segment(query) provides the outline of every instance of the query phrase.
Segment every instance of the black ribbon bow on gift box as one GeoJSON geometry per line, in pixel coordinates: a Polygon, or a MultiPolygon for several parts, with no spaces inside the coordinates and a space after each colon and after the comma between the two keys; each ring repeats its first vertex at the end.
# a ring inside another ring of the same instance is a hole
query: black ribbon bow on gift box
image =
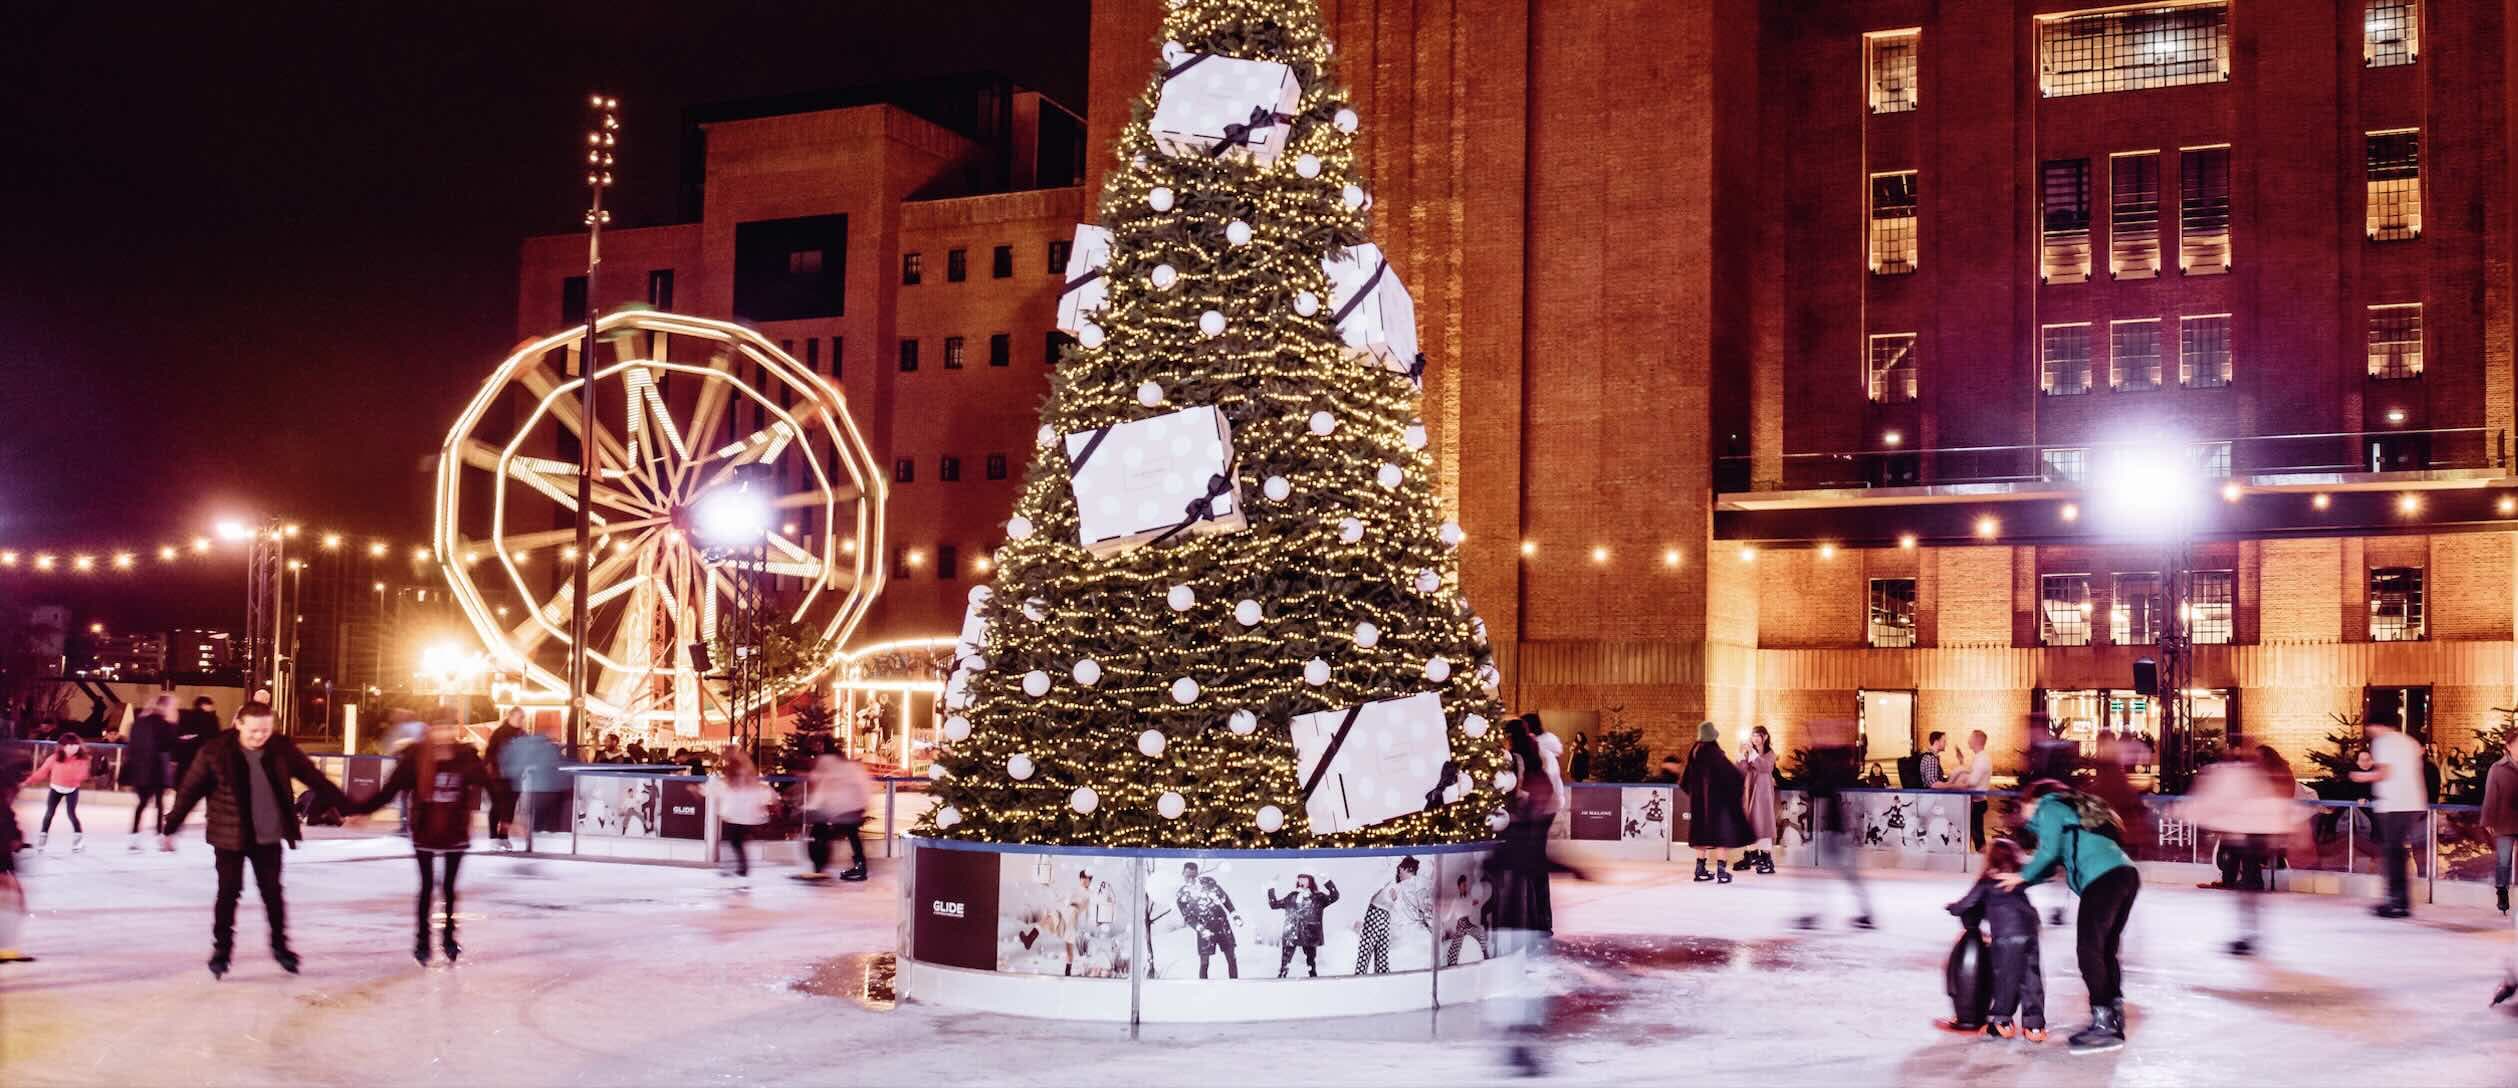
{"type": "Polygon", "coordinates": [[[1211,147],[1207,153],[1212,157],[1219,157],[1235,146],[1250,146],[1254,131],[1292,121],[1290,116],[1274,112],[1264,105],[1254,107],[1247,122],[1232,122],[1224,125],[1224,138],[1211,147]]]}
{"type": "Polygon", "coordinates": [[[1456,761],[1446,760],[1441,767],[1437,783],[1425,796],[1425,806],[1429,809],[1438,807],[1444,803],[1441,798],[1445,790],[1460,780],[1460,768],[1456,761]]]}
{"type": "Polygon", "coordinates": [[[1192,527],[1198,522],[1213,517],[1215,501],[1233,488],[1233,477],[1238,458],[1228,462],[1222,473],[1211,475],[1202,495],[1185,504],[1185,518],[1150,540],[1148,546],[1160,544],[1192,527]]]}

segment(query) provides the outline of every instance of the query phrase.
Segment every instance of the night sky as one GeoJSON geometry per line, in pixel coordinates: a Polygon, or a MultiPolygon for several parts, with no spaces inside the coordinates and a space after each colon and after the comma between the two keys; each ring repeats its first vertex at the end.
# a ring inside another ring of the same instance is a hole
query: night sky
{"type": "MultiPolygon", "coordinates": [[[[686,106],[938,75],[994,70],[1082,110],[1087,36],[1086,0],[877,0],[811,3],[356,2],[0,2],[0,345],[0,547],[140,547],[186,539],[221,514],[268,510],[328,528],[424,541],[429,523],[422,459],[435,450],[454,411],[515,338],[515,255],[522,236],[576,229],[585,199],[578,160],[585,92],[600,87],[621,98],[626,122],[615,226],[676,220],[686,106]]],[[[0,571],[0,602],[59,599],[130,623],[218,622],[235,608],[232,570],[182,576],[94,575],[86,587],[0,571]]]]}

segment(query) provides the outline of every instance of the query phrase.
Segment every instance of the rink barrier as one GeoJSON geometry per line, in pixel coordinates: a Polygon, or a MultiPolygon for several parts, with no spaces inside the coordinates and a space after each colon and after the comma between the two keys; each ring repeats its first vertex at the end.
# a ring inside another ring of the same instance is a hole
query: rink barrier
{"type": "Polygon", "coordinates": [[[986,843],[908,835],[899,886],[897,995],[906,1000],[958,1009],[1054,1019],[1195,1023],[1321,1018],[1422,1010],[1501,996],[1523,979],[1523,959],[1498,953],[1483,870],[1497,843],[1302,850],[1139,848],[986,843]],[[1321,945],[1287,947],[1291,912],[1268,902],[1281,888],[1291,893],[1295,874],[1310,875],[1319,891],[1337,887],[1338,898],[1321,909],[1321,945]],[[1227,921],[1221,930],[1189,920],[1192,914],[1227,921]],[[1402,858],[1416,859],[1415,874],[1400,882],[1402,858]],[[1288,977],[1270,974],[1269,951],[1288,977]],[[1194,888],[1183,866],[1199,866],[1194,888]]]}

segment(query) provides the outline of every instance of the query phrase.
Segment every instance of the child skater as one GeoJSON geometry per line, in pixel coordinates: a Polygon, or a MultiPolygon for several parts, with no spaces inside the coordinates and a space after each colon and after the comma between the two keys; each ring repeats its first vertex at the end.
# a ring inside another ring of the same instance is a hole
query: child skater
{"type": "MultiPolygon", "coordinates": [[[[1990,922],[1990,941],[1983,946],[1992,961],[1993,988],[1985,1023],[1980,1027],[1953,1019],[1939,1022],[1945,1030],[1981,1031],[1987,1036],[2008,1039],[2024,1036],[2030,1043],[2042,1043],[2046,1037],[2043,984],[2038,936],[2039,918],[2023,887],[2004,891],[1998,878],[2020,871],[2024,854],[2018,844],[2010,838],[1995,838],[1986,845],[1984,869],[1965,897],[1946,906],[1971,932],[1990,922]]],[[[1966,1016],[1964,1001],[1959,1016],[1966,1016]]]]}

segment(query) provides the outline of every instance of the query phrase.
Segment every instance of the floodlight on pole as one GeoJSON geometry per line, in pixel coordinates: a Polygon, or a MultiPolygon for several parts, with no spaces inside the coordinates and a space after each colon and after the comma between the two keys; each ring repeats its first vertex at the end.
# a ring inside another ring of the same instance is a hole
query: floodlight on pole
{"type": "Polygon", "coordinates": [[[694,506],[693,515],[694,526],[703,540],[712,545],[724,547],[746,547],[763,541],[769,533],[772,507],[768,490],[745,476],[740,476],[703,494],[694,506]]]}

